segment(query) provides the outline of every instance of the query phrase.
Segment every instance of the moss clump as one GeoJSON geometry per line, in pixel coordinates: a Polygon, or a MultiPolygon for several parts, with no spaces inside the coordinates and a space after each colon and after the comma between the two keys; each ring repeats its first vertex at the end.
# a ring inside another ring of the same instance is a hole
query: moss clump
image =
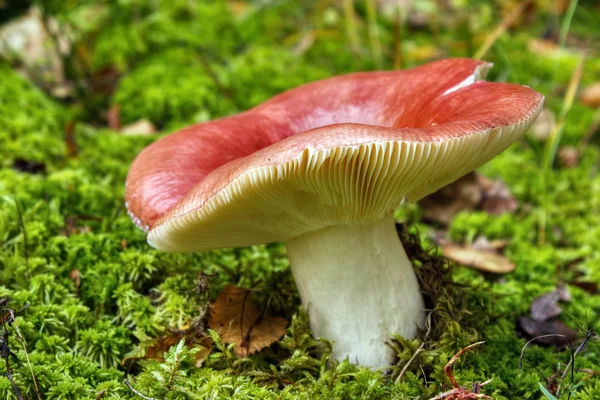
{"type": "Polygon", "coordinates": [[[324,78],[330,75],[327,70],[308,64],[305,59],[284,48],[255,46],[249,49],[232,60],[227,75],[238,106],[242,109],[247,109],[257,105],[267,100],[274,95],[286,90],[308,82],[324,78]]]}
{"type": "Polygon", "coordinates": [[[173,49],[158,54],[143,62],[121,80],[115,93],[114,102],[119,108],[124,123],[130,123],[144,118],[149,119],[155,124],[161,127],[169,123],[182,122],[191,123],[210,118],[214,115],[220,96],[214,82],[203,67],[198,54],[193,51],[182,49],[173,49]]]}
{"type": "Polygon", "coordinates": [[[6,65],[0,64],[0,75],[2,79],[0,86],[0,145],[0,166],[5,168],[11,166],[15,160],[19,159],[46,164],[54,164],[62,160],[65,154],[64,127],[66,120],[65,113],[59,106],[49,99],[38,89],[33,87],[29,82],[6,65]]]}

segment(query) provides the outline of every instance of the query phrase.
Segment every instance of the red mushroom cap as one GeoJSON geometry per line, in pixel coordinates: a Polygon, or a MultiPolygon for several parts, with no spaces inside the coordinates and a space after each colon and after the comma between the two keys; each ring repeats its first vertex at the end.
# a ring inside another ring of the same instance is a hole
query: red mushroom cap
{"type": "Polygon", "coordinates": [[[517,139],[535,119],[543,104],[543,97],[531,89],[520,85],[480,81],[490,67],[488,63],[467,59],[448,59],[403,71],[358,73],[322,80],[287,91],[251,110],[235,116],[193,126],[159,140],[143,151],[134,162],[127,179],[126,198],[128,210],[138,225],[151,230],[148,239],[152,245],[167,250],[194,250],[245,245],[286,240],[309,231],[341,223],[358,223],[379,218],[394,209],[404,197],[417,200],[490,160],[517,139]]]}

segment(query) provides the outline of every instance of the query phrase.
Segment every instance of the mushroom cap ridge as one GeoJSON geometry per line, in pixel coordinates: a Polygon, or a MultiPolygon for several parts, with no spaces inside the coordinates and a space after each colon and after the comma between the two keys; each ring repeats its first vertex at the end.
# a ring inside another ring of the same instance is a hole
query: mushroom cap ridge
{"type": "MultiPolygon", "coordinates": [[[[362,73],[327,79],[286,92],[246,113],[190,128],[155,143],[152,153],[161,155],[149,169],[184,164],[185,174],[194,175],[193,167],[177,152],[202,154],[205,161],[222,163],[208,172],[185,194],[172,193],[174,207],[155,224],[147,238],[152,245],[163,250],[190,251],[288,240],[301,234],[333,225],[365,222],[380,218],[398,206],[402,199],[416,200],[485,163],[510,145],[534,120],[542,105],[543,97],[529,88],[517,85],[477,81],[489,66],[475,60],[456,59],[440,61],[407,71],[362,73]],[[253,148],[249,154],[240,154],[241,147],[197,146],[199,137],[206,142],[206,136],[212,136],[217,144],[230,143],[233,137],[251,143],[253,148]],[[163,140],[170,153],[161,153],[163,140]]],[[[147,182],[159,184],[154,193],[162,193],[161,180],[146,173],[147,182]]],[[[128,207],[132,204],[128,184],[128,207]]]]}

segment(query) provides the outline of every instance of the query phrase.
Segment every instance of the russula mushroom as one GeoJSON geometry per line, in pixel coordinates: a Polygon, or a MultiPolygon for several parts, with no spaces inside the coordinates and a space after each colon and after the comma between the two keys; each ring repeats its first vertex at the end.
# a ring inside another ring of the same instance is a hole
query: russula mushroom
{"type": "Polygon", "coordinates": [[[393,332],[412,339],[424,320],[424,303],[412,266],[395,232],[393,212],[403,200],[416,201],[492,159],[510,145],[532,124],[542,107],[543,97],[526,86],[482,81],[491,64],[469,59],[446,59],[405,71],[357,73],[318,81],[285,92],[247,112],[184,129],[152,144],[137,157],[127,177],[126,206],[135,223],[148,231],[148,243],[161,250],[182,252],[244,246],[279,241],[286,242],[292,271],[315,335],[333,340],[333,359],[344,359],[375,368],[388,366],[393,361],[393,352],[386,344],[393,332]]]}

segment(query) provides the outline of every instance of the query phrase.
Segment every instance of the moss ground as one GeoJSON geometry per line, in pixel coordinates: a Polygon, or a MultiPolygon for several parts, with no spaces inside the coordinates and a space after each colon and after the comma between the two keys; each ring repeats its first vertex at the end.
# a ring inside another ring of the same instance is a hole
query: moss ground
{"type": "MultiPolygon", "coordinates": [[[[458,381],[466,385],[494,378],[484,391],[496,399],[544,399],[538,384],[569,360],[569,352],[531,346],[525,358],[539,369],[519,368],[519,355],[526,341],[514,327],[535,297],[575,278],[600,284],[600,143],[597,137],[582,147],[599,113],[576,99],[566,118],[560,145],[581,146],[580,161],[570,169],[555,163],[545,170],[546,143],[529,139],[516,144],[482,169],[486,175],[503,180],[521,203],[517,212],[496,217],[476,210],[460,213],[448,228],[451,239],[468,243],[480,234],[492,239],[511,239],[505,254],[518,265],[515,272],[502,277],[486,275],[461,266],[451,267],[438,258],[427,237],[433,228],[423,223],[419,206],[411,205],[398,213],[410,232],[420,232],[422,244],[413,246],[416,267],[435,308],[435,326],[424,347],[399,380],[344,362],[328,366],[328,342],[312,338],[291,277],[284,247],[278,244],[195,254],[165,254],[150,248],[123,209],[123,185],[130,164],[138,152],[161,135],[181,126],[242,111],[289,87],[334,74],[392,66],[399,55],[404,68],[445,56],[471,56],[507,12],[511,2],[457,1],[442,22],[439,1],[419,2],[423,23],[405,16],[395,25],[395,14],[381,8],[377,15],[378,40],[371,42],[375,27],[367,21],[367,2],[357,2],[355,24],[334,1],[278,2],[100,1],[90,2],[43,2],[46,12],[73,29],[73,41],[93,74],[110,68],[121,77],[110,96],[89,88],[67,100],[57,101],[19,73],[19,60],[4,60],[0,65],[0,297],[10,296],[10,308],[30,307],[15,321],[26,342],[29,361],[14,331],[9,343],[19,362],[10,359],[14,381],[24,398],[36,398],[32,370],[44,399],[118,399],[137,398],[123,383],[127,377],[141,393],[156,399],[348,399],[429,399],[449,387],[442,367],[459,349],[483,339],[486,343],[462,358],[455,368],[458,381]],[[208,296],[212,300],[228,282],[255,289],[257,304],[291,320],[287,335],[277,344],[244,360],[214,337],[217,346],[201,367],[194,366],[193,350],[173,345],[163,361],[121,361],[128,356],[141,355],[151,339],[191,325],[206,300],[196,289],[199,273],[210,274],[208,296]],[[150,136],[126,136],[107,128],[101,111],[117,105],[123,124],[147,117],[161,132],[150,136]],[[399,28],[402,52],[395,52],[395,28],[399,28]],[[376,42],[383,51],[379,60],[376,42]]],[[[559,115],[583,50],[586,55],[580,86],[587,86],[600,78],[600,9],[591,1],[580,1],[572,17],[554,11],[554,1],[535,1],[483,57],[496,63],[490,79],[526,84],[545,94],[549,110],[559,115]],[[561,32],[569,33],[564,47],[544,51],[533,48],[536,40],[557,38],[561,32]]],[[[563,321],[574,329],[580,323],[593,328],[600,318],[600,296],[571,285],[572,301],[564,304],[563,321]]],[[[577,359],[575,383],[587,375],[581,369],[600,370],[600,348],[593,342],[577,359]]],[[[399,359],[394,378],[421,345],[421,338],[410,342],[399,338],[395,343],[399,359]]],[[[600,379],[593,377],[574,390],[580,400],[600,399],[600,379]]],[[[16,398],[9,380],[0,375],[0,399],[16,398]]],[[[415,238],[403,230],[403,240],[415,244],[415,238]]]]}

